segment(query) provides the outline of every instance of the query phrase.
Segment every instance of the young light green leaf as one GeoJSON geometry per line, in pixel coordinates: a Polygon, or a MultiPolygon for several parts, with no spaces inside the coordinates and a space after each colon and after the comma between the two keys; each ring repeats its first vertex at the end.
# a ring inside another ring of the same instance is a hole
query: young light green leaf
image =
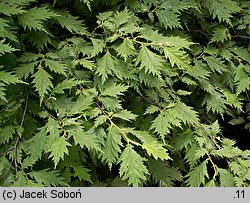
{"type": "Polygon", "coordinates": [[[142,143],[142,148],[146,150],[148,155],[150,156],[152,155],[156,160],[159,159],[163,160],[167,160],[171,159],[168,153],[167,154],[167,149],[164,148],[162,143],[161,143],[155,138],[151,135],[145,131],[143,131],[131,130],[130,132],[134,135],[140,140],[141,140],[143,144],[142,143]]]}

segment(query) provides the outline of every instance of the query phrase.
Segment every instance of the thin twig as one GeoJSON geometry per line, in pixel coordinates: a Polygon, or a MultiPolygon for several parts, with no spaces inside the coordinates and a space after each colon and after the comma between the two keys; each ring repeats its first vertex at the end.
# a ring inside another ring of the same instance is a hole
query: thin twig
{"type": "MultiPolygon", "coordinates": [[[[13,160],[15,167],[16,173],[17,171],[18,166],[17,161],[17,146],[20,139],[20,138],[19,134],[16,140],[15,144],[13,148],[13,160]]],[[[28,93],[26,94],[25,105],[21,121],[20,126],[22,127],[24,123],[25,116],[27,111],[28,99],[28,93]]]]}
{"type": "Polygon", "coordinates": [[[236,36],[232,36],[232,38],[237,38],[250,39],[250,37],[249,36],[239,35],[234,35],[236,36]]]}

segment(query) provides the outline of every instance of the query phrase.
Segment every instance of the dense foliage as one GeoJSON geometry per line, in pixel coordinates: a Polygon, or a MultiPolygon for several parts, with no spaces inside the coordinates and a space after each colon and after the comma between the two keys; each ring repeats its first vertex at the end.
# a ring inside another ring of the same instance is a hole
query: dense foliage
{"type": "Polygon", "coordinates": [[[246,0],[0,0],[0,186],[249,186],[250,178],[250,144],[246,142],[250,129],[250,55],[249,51],[250,29],[250,1],[246,0]]]}

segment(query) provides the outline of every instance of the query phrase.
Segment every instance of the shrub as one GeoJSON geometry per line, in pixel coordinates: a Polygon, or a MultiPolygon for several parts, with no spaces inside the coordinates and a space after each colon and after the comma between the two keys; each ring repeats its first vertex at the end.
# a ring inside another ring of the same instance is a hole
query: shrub
{"type": "Polygon", "coordinates": [[[118,0],[1,0],[0,5],[0,180],[2,186],[201,186],[249,186],[250,177],[249,146],[240,144],[244,134],[249,135],[250,124],[249,120],[250,110],[249,96],[250,82],[249,24],[250,14],[250,2],[245,0],[118,0]],[[234,135],[227,129],[233,129],[234,135]]]}

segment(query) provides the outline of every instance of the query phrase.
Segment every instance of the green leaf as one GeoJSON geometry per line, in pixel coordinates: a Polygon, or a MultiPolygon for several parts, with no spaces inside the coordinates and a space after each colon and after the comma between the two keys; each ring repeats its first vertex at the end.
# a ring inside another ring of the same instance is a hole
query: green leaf
{"type": "Polygon", "coordinates": [[[134,119],[138,116],[136,115],[131,112],[127,110],[122,110],[120,111],[119,111],[113,114],[112,117],[119,118],[127,121],[136,120],[134,119]]]}
{"type": "Polygon", "coordinates": [[[31,157],[31,159],[41,159],[42,155],[42,153],[44,150],[44,149],[46,142],[47,138],[47,134],[45,128],[42,128],[38,133],[29,140],[29,153],[31,157]]]}
{"type": "Polygon", "coordinates": [[[107,121],[108,117],[109,116],[103,115],[101,115],[96,118],[94,123],[96,124],[93,126],[98,127],[100,125],[101,125],[107,121]]]}
{"type": "Polygon", "coordinates": [[[225,40],[230,39],[231,39],[231,36],[228,29],[225,27],[221,25],[217,26],[214,30],[214,32],[211,39],[211,42],[222,42],[222,44],[225,40]]]}
{"type": "Polygon", "coordinates": [[[18,59],[23,63],[28,63],[36,61],[41,57],[44,55],[40,54],[36,54],[31,52],[26,52],[18,59]]]}
{"type": "Polygon", "coordinates": [[[242,152],[239,148],[233,147],[234,148],[230,147],[224,147],[216,150],[212,150],[211,153],[212,155],[222,157],[230,158],[234,158],[240,156],[242,152]]]}
{"type": "Polygon", "coordinates": [[[22,64],[16,69],[16,74],[21,78],[27,79],[30,76],[28,75],[33,75],[35,70],[36,65],[37,67],[38,62],[36,61],[34,62],[22,64]]]}
{"type": "Polygon", "coordinates": [[[219,171],[220,179],[220,183],[221,187],[235,187],[234,178],[233,174],[228,170],[226,169],[219,168],[218,171],[219,171]]]}
{"type": "Polygon", "coordinates": [[[99,150],[100,150],[100,148],[96,138],[92,133],[87,131],[87,132],[83,130],[80,126],[75,126],[73,129],[69,130],[70,135],[72,135],[74,139],[75,143],[75,144],[79,144],[81,148],[85,147],[89,150],[94,150],[92,149],[99,150]]]}
{"type": "Polygon", "coordinates": [[[118,27],[125,24],[126,23],[131,19],[131,14],[127,8],[124,9],[124,10],[120,12],[116,12],[114,16],[113,20],[116,26],[117,27],[118,27]]]}
{"type": "Polygon", "coordinates": [[[80,20],[78,20],[78,18],[69,14],[70,13],[60,13],[60,16],[56,16],[56,18],[55,18],[60,25],[64,28],[66,28],[69,32],[74,33],[81,33],[81,34],[86,32],[86,29],[82,21],[80,20]]]}
{"type": "Polygon", "coordinates": [[[178,170],[177,168],[171,167],[166,164],[167,163],[159,160],[151,159],[149,159],[148,166],[149,171],[156,182],[160,182],[160,186],[172,187],[174,185],[173,181],[175,180],[180,181],[184,180],[181,174],[178,170]]]}
{"type": "Polygon", "coordinates": [[[167,150],[162,147],[162,144],[161,144],[156,141],[151,141],[153,142],[147,142],[142,145],[142,148],[146,150],[149,156],[151,156],[151,155],[157,160],[158,158],[162,160],[167,160],[171,159],[166,151],[167,150]]]}
{"type": "Polygon", "coordinates": [[[32,82],[33,84],[34,82],[34,87],[35,87],[37,92],[38,92],[40,99],[40,103],[42,102],[45,96],[52,87],[53,89],[53,85],[51,81],[52,77],[49,73],[46,72],[43,68],[39,68],[37,72],[32,76],[34,78],[32,82]]]}
{"type": "Polygon", "coordinates": [[[154,119],[152,124],[150,128],[150,129],[154,129],[154,133],[155,132],[159,133],[162,139],[164,139],[165,135],[169,133],[172,128],[172,126],[173,122],[175,126],[181,126],[180,121],[175,118],[171,116],[170,117],[168,113],[162,113],[158,115],[156,119],[154,119]]]}
{"type": "Polygon", "coordinates": [[[101,93],[102,96],[107,96],[116,97],[124,94],[122,93],[128,90],[126,89],[130,88],[129,87],[122,84],[112,84],[112,85],[103,90],[101,93]]]}
{"type": "Polygon", "coordinates": [[[199,120],[197,114],[192,108],[187,106],[183,103],[176,103],[178,104],[174,104],[173,108],[171,108],[167,109],[157,116],[157,118],[153,120],[152,127],[151,125],[150,129],[155,129],[154,131],[160,135],[163,140],[164,136],[169,133],[171,129],[175,126],[176,127],[180,127],[181,129],[181,123],[192,125],[195,125],[199,123],[199,120]]]}
{"type": "Polygon", "coordinates": [[[187,57],[187,55],[184,51],[177,49],[179,48],[171,47],[164,47],[164,53],[167,60],[168,58],[173,68],[175,64],[176,65],[181,69],[187,70],[191,67],[189,67],[190,62],[187,57]]]}
{"type": "Polygon", "coordinates": [[[0,56],[1,56],[6,53],[10,53],[15,51],[18,50],[12,47],[12,46],[8,44],[4,44],[4,41],[6,40],[1,40],[0,43],[0,56]]]}
{"type": "Polygon", "coordinates": [[[0,82],[2,82],[6,84],[10,84],[21,83],[25,83],[19,79],[16,75],[12,75],[12,74],[8,72],[0,71],[0,82]]]}
{"type": "Polygon", "coordinates": [[[237,89],[236,93],[237,93],[238,96],[240,93],[250,89],[250,77],[248,73],[246,71],[246,66],[242,64],[240,64],[236,69],[234,73],[235,74],[235,78],[237,89]]]}
{"type": "Polygon", "coordinates": [[[170,10],[171,11],[167,10],[158,10],[156,13],[157,17],[158,17],[160,22],[162,26],[166,29],[171,28],[169,29],[177,28],[181,28],[181,25],[179,19],[179,15],[174,12],[170,10]]]}
{"type": "MultiPolygon", "coordinates": [[[[93,57],[99,54],[100,53],[102,53],[105,46],[105,44],[104,40],[96,39],[93,38],[92,40],[91,38],[93,46],[91,50],[91,56],[93,57]]],[[[110,55],[107,55],[108,54],[108,51],[105,55],[105,56],[110,57],[110,55]]],[[[110,60],[112,59],[107,58],[104,58],[104,60],[110,60]]]]}
{"type": "Polygon", "coordinates": [[[205,56],[207,57],[203,57],[203,58],[207,63],[209,67],[213,72],[217,72],[221,74],[222,74],[222,73],[227,71],[227,68],[225,64],[223,64],[223,61],[219,58],[218,58],[211,56],[205,56]]]}
{"type": "Polygon", "coordinates": [[[76,80],[73,78],[69,79],[66,79],[56,85],[55,88],[51,91],[52,95],[53,93],[56,94],[64,94],[64,91],[63,90],[69,89],[73,88],[73,87],[78,85],[82,83],[82,81],[76,80]]]}
{"type": "Polygon", "coordinates": [[[175,136],[172,141],[173,141],[173,147],[174,145],[175,149],[182,150],[184,147],[187,151],[189,145],[190,146],[191,146],[193,141],[194,141],[193,137],[194,135],[193,131],[192,131],[189,129],[180,134],[175,136]]]}
{"type": "Polygon", "coordinates": [[[152,73],[153,75],[160,76],[160,71],[162,70],[163,66],[163,59],[158,55],[151,51],[144,45],[143,45],[140,50],[136,60],[136,64],[137,66],[140,62],[140,69],[146,68],[145,69],[145,73],[152,73]]]}
{"type": "Polygon", "coordinates": [[[101,97],[99,98],[105,108],[109,111],[119,110],[123,108],[122,107],[119,100],[117,98],[111,97],[101,97]]]}
{"type": "Polygon", "coordinates": [[[13,183],[13,187],[27,187],[27,184],[28,182],[25,176],[26,175],[24,171],[20,171],[17,175],[17,177],[13,183]]]}
{"type": "Polygon", "coordinates": [[[196,157],[197,151],[198,153],[201,149],[201,148],[198,144],[197,142],[193,142],[190,147],[187,148],[189,149],[186,149],[185,159],[187,160],[190,166],[190,167],[194,167],[197,163],[198,159],[197,161],[197,155],[196,157]]]}
{"type": "Polygon", "coordinates": [[[0,128],[0,144],[10,143],[9,142],[12,138],[13,140],[13,136],[15,132],[16,131],[14,126],[10,125],[8,126],[3,127],[5,128],[0,128]]]}
{"type": "Polygon", "coordinates": [[[84,67],[90,70],[92,70],[94,67],[94,62],[90,60],[85,59],[87,58],[83,58],[75,61],[84,67]]]}
{"type": "Polygon", "coordinates": [[[79,179],[80,180],[87,181],[91,183],[93,183],[91,180],[91,175],[89,174],[90,170],[82,166],[76,166],[72,167],[74,168],[74,177],[78,177],[79,179]]]}
{"type": "Polygon", "coordinates": [[[186,49],[190,49],[190,46],[194,44],[195,43],[191,42],[188,38],[186,38],[179,36],[171,36],[169,37],[165,37],[164,42],[168,42],[167,43],[166,45],[172,47],[174,47],[178,49],[184,48],[186,49]]]}
{"type": "Polygon", "coordinates": [[[107,52],[98,62],[96,72],[100,77],[101,75],[102,81],[103,84],[107,79],[109,74],[110,75],[113,75],[113,71],[115,68],[116,62],[114,58],[113,58],[109,52],[107,52]]]}
{"type": "Polygon", "coordinates": [[[190,75],[200,81],[204,79],[208,80],[207,79],[210,77],[210,73],[212,73],[205,68],[203,63],[196,62],[194,66],[192,66],[192,68],[188,71],[189,75],[190,75]]]}
{"type": "Polygon", "coordinates": [[[208,176],[207,167],[207,163],[208,161],[206,160],[204,161],[199,165],[189,172],[187,175],[188,178],[186,182],[188,185],[189,186],[194,187],[198,187],[205,184],[205,178],[206,178],[210,177],[208,176]]]}
{"type": "Polygon", "coordinates": [[[1,83],[0,84],[0,99],[4,101],[7,101],[5,92],[3,92],[7,89],[4,88],[5,84],[1,83]]]}
{"type": "Polygon", "coordinates": [[[125,38],[121,44],[119,46],[115,47],[115,49],[117,52],[119,56],[123,57],[126,62],[129,56],[134,56],[136,53],[136,51],[134,47],[133,42],[131,39],[127,38],[125,38]]]}
{"type": "Polygon", "coordinates": [[[77,99],[77,101],[73,104],[69,110],[68,114],[70,115],[77,114],[81,113],[89,109],[93,102],[93,97],[88,95],[87,96],[83,95],[80,95],[77,99]]]}
{"type": "Polygon", "coordinates": [[[152,114],[158,111],[160,111],[160,108],[159,107],[154,105],[149,105],[151,106],[148,106],[144,114],[152,114]]]}
{"type": "Polygon", "coordinates": [[[89,10],[91,10],[91,2],[93,2],[93,0],[79,0],[82,2],[86,4],[89,10]]]}
{"type": "Polygon", "coordinates": [[[244,48],[240,47],[234,47],[230,50],[242,59],[246,61],[250,64],[250,55],[249,51],[244,48]]]}
{"type": "Polygon", "coordinates": [[[64,136],[60,136],[57,134],[50,134],[47,139],[45,150],[48,153],[50,153],[49,158],[53,158],[52,159],[54,163],[54,169],[57,166],[61,158],[63,161],[64,157],[64,154],[68,154],[68,150],[67,146],[71,146],[71,144],[67,142],[65,137],[64,136]]]}
{"type": "Polygon", "coordinates": [[[168,152],[167,154],[167,149],[164,148],[162,143],[160,142],[155,138],[151,135],[145,131],[143,131],[131,130],[130,132],[134,135],[140,140],[141,140],[143,144],[142,143],[142,148],[146,150],[148,155],[151,156],[151,155],[157,160],[158,158],[162,160],[167,160],[171,159],[169,156],[168,152]]]}
{"type": "Polygon", "coordinates": [[[39,184],[46,186],[65,186],[69,185],[63,180],[65,179],[59,176],[60,175],[58,171],[51,171],[48,169],[42,169],[44,170],[37,171],[33,171],[28,174],[39,184]]]}
{"type": "Polygon", "coordinates": [[[121,136],[118,129],[115,127],[113,126],[108,129],[107,138],[105,142],[105,146],[102,150],[102,155],[101,153],[102,159],[102,161],[104,161],[109,164],[108,165],[111,171],[112,164],[116,163],[116,162],[118,159],[119,155],[121,152],[121,148],[123,145],[121,141],[121,136]]]}
{"type": "Polygon", "coordinates": [[[241,102],[241,98],[237,97],[237,96],[236,94],[225,91],[224,94],[229,105],[230,105],[241,110],[242,110],[242,107],[243,103],[241,102]]]}
{"type": "Polygon", "coordinates": [[[30,32],[29,30],[30,38],[30,43],[36,47],[39,51],[42,51],[49,46],[47,45],[52,43],[52,42],[50,38],[51,36],[52,35],[43,30],[31,30],[30,32]]]}
{"type": "Polygon", "coordinates": [[[7,3],[8,2],[4,3],[6,2],[0,2],[0,13],[1,13],[8,16],[17,15],[24,13],[25,13],[24,9],[23,11],[22,8],[17,5],[10,4],[9,2],[7,3]]]}
{"type": "Polygon", "coordinates": [[[176,113],[176,117],[179,117],[181,121],[185,124],[194,125],[194,126],[199,123],[199,120],[197,112],[193,110],[193,107],[190,107],[185,104],[185,103],[180,102],[173,108],[168,110],[168,111],[172,111],[171,114],[172,114],[176,113]]]}
{"type": "Polygon", "coordinates": [[[13,41],[17,41],[17,39],[15,35],[10,31],[10,27],[12,27],[8,24],[10,24],[10,22],[2,18],[0,20],[0,35],[4,40],[4,38],[8,38],[8,39],[13,41]]]}
{"type": "Polygon", "coordinates": [[[141,185],[142,181],[145,181],[146,179],[146,175],[149,173],[146,167],[143,162],[147,160],[148,159],[143,158],[133,149],[132,145],[128,144],[122,153],[118,161],[120,164],[120,166],[119,173],[123,180],[126,179],[128,179],[128,183],[133,186],[136,187],[140,185],[141,185]]]}
{"type": "Polygon", "coordinates": [[[45,7],[41,7],[37,8],[36,7],[32,8],[25,13],[21,15],[19,15],[18,20],[21,25],[26,29],[27,28],[30,30],[38,30],[45,31],[46,33],[46,28],[44,27],[43,22],[48,19],[55,17],[58,17],[59,15],[53,11],[45,7]]]}
{"type": "Polygon", "coordinates": [[[56,73],[64,75],[66,75],[66,69],[67,69],[66,65],[59,61],[57,61],[49,59],[45,59],[45,66],[49,68],[50,70],[55,72],[56,73]]]}
{"type": "Polygon", "coordinates": [[[234,13],[238,12],[242,9],[238,6],[237,2],[230,0],[219,0],[221,1],[215,0],[206,0],[204,3],[205,6],[208,7],[209,11],[212,15],[214,19],[217,18],[218,18],[220,22],[227,21],[225,22],[230,23],[230,19],[234,13]]]}
{"type": "Polygon", "coordinates": [[[225,111],[227,102],[226,101],[222,96],[220,93],[216,92],[213,93],[215,94],[211,94],[207,93],[204,98],[202,105],[206,104],[207,111],[211,111],[210,110],[214,113],[218,113],[222,115],[223,115],[224,111],[225,111]]]}

